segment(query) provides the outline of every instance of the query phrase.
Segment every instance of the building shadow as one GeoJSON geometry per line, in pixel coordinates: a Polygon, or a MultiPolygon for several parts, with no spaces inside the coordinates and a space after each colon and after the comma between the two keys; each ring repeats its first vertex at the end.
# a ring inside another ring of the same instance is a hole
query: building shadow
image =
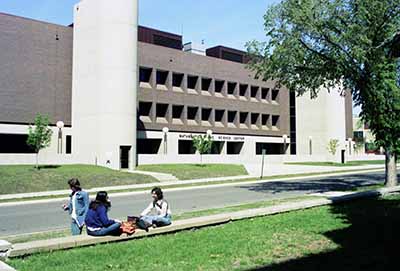
{"type": "Polygon", "coordinates": [[[377,199],[371,200],[359,200],[352,203],[332,205],[330,210],[332,214],[338,216],[350,225],[342,229],[321,233],[340,246],[334,250],[310,255],[300,258],[288,260],[283,262],[253,269],[251,271],[311,271],[315,270],[332,271],[362,270],[367,271],[377,270],[378,271],[399,270],[400,221],[400,200],[377,199]]]}

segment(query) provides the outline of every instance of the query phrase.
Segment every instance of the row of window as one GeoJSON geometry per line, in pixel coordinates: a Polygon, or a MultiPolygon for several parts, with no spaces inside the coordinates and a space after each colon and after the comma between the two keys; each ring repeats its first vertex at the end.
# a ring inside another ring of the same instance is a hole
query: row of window
{"type": "Polygon", "coordinates": [[[140,67],[139,76],[140,86],[144,88],[154,88],[162,90],[170,90],[178,92],[193,94],[199,94],[208,96],[225,97],[246,100],[270,103],[279,103],[280,90],[276,89],[273,89],[241,83],[209,78],[186,74],[160,70],[158,70],[151,68],[140,67]]]}
{"type": "MultiPolygon", "coordinates": [[[[243,154],[243,150],[244,142],[234,142],[218,141],[214,141],[208,154],[215,155],[220,155],[224,153],[228,155],[238,155],[243,154]]],[[[159,154],[162,150],[162,139],[138,139],[138,154],[159,154]]],[[[255,147],[256,151],[256,155],[261,155],[265,149],[265,154],[270,155],[277,155],[285,153],[284,149],[284,145],[279,143],[260,143],[256,142],[255,147]]],[[[191,140],[178,140],[178,148],[177,153],[183,155],[188,154],[192,155],[196,153],[196,150],[191,140]]]]}
{"type": "Polygon", "coordinates": [[[179,105],[174,105],[159,103],[154,104],[151,102],[139,102],[139,117],[141,121],[149,123],[167,123],[181,125],[194,125],[235,128],[274,130],[279,130],[280,124],[280,116],[253,112],[241,112],[232,110],[207,108],[179,105]]]}

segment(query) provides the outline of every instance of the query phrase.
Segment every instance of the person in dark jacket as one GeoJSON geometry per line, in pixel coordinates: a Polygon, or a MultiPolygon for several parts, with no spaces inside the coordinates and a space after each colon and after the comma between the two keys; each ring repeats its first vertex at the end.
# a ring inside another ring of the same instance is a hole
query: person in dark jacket
{"type": "Polygon", "coordinates": [[[120,225],[121,227],[121,221],[114,219],[109,219],[107,213],[111,206],[111,204],[108,198],[107,192],[101,191],[97,193],[95,201],[93,201],[90,203],[88,212],[85,221],[88,235],[95,236],[115,235],[118,236],[121,234],[120,225]]]}
{"type": "Polygon", "coordinates": [[[71,229],[72,235],[79,235],[81,234],[87,212],[88,212],[89,202],[89,197],[88,193],[82,190],[80,184],[79,180],[74,178],[69,180],[68,184],[72,192],[68,204],[64,204],[63,207],[64,210],[69,212],[72,220],[71,225],[71,229]]]}

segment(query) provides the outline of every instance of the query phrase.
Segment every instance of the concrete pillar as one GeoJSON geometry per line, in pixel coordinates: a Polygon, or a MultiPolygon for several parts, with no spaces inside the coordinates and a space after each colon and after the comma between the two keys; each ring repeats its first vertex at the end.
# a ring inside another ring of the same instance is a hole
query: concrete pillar
{"type": "Polygon", "coordinates": [[[137,61],[138,7],[137,0],[84,0],[74,6],[74,29],[73,74],[72,104],[73,150],[79,162],[92,164],[96,161],[98,165],[105,166],[115,169],[120,169],[120,146],[130,147],[130,169],[136,165],[136,119],[138,74],[137,61]]]}

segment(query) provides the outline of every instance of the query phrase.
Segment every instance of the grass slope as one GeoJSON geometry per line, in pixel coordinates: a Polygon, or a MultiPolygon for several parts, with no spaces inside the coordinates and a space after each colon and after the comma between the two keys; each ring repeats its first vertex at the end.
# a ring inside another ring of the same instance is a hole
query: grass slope
{"type": "Polygon", "coordinates": [[[74,165],[52,166],[46,166],[37,171],[32,165],[18,165],[16,166],[11,165],[7,166],[0,166],[0,194],[6,194],[19,193],[61,190],[68,189],[67,181],[72,178],[78,178],[83,188],[87,188],[110,186],[118,185],[135,184],[157,182],[153,177],[143,175],[111,170],[107,168],[87,165],[74,165]]]}
{"type": "Polygon", "coordinates": [[[249,175],[243,165],[225,164],[166,164],[164,165],[143,165],[138,167],[138,170],[149,171],[153,172],[166,173],[171,174],[175,176],[180,180],[187,180],[207,178],[232,176],[249,175]]]}

